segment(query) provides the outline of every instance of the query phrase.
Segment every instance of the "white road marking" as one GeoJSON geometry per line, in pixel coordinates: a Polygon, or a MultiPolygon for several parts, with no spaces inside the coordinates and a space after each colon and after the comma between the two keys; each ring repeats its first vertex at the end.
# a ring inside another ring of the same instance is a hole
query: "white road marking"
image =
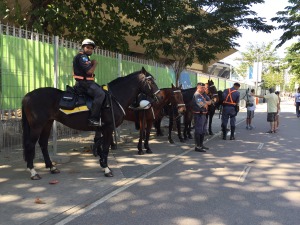
{"type": "Polygon", "coordinates": [[[88,206],[84,208],[80,209],[73,214],[69,216],[54,225],[64,225],[78,217],[86,212],[87,212],[101,204],[105,202],[109,199],[123,191],[127,189],[133,185],[141,181],[152,174],[165,167],[169,164],[178,159],[182,156],[194,150],[194,148],[191,149],[186,151],[185,151],[164,163],[152,170],[137,178],[130,181],[125,185],[119,188],[102,198],[96,201],[88,206]]]}
{"type": "Polygon", "coordinates": [[[264,143],[260,143],[257,149],[262,149],[264,145],[264,143]]]}
{"type": "Polygon", "coordinates": [[[251,168],[251,166],[245,166],[238,180],[240,182],[244,182],[251,168]]]}

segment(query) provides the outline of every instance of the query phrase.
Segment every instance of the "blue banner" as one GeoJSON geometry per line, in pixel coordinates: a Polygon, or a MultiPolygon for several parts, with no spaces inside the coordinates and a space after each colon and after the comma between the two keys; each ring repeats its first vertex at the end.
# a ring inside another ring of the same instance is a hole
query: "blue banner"
{"type": "Polygon", "coordinates": [[[251,66],[250,65],[248,71],[249,79],[253,79],[253,67],[251,66]]]}

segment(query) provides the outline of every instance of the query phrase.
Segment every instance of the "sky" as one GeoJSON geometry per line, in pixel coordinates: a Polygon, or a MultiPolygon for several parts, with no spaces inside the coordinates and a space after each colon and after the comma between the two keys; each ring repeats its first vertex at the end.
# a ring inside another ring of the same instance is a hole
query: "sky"
{"type": "MultiPolygon", "coordinates": [[[[240,47],[236,47],[236,49],[242,52],[246,50],[246,48],[250,43],[257,44],[268,43],[274,40],[279,39],[283,32],[282,30],[276,30],[269,33],[265,33],[261,32],[257,33],[250,30],[244,29],[239,29],[243,36],[235,41],[239,43],[240,47]]],[[[288,4],[288,0],[265,0],[265,4],[258,4],[253,6],[252,9],[253,11],[257,12],[258,16],[265,17],[267,22],[275,25],[279,25],[271,22],[271,18],[276,16],[276,12],[283,11],[288,4]]],[[[234,66],[239,63],[233,60],[239,56],[239,52],[237,52],[220,61],[232,64],[234,66]]],[[[279,57],[284,57],[285,48],[292,44],[296,40],[291,40],[286,43],[280,48],[277,51],[279,57]]],[[[274,43],[279,43],[278,41],[274,43]]]]}

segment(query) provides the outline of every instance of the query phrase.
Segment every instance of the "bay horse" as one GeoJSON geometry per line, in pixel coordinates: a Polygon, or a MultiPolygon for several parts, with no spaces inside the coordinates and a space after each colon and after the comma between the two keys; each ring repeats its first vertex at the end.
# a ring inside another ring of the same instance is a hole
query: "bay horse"
{"type": "Polygon", "coordinates": [[[181,91],[181,87],[176,87],[172,84],[172,88],[162,88],[158,94],[157,93],[158,102],[154,102],[149,109],[144,109],[136,111],[132,109],[128,108],[126,112],[125,120],[131,121],[138,122],[139,136],[139,141],[137,146],[139,155],[143,155],[144,153],[142,146],[144,140],[144,148],[146,149],[146,153],[150,154],[153,153],[149,146],[149,142],[150,134],[153,124],[158,117],[159,117],[164,106],[169,105],[169,104],[176,108],[177,114],[182,114],[186,111],[181,91]]]}
{"type": "MultiPolygon", "coordinates": [[[[174,119],[174,114],[172,109],[165,110],[169,113],[169,130],[168,137],[169,143],[174,143],[174,139],[173,141],[172,137],[173,122],[175,119],[177,130],[177,134],[180,141],[180,142],[184,142],[184,141],[189,139],[193,139],[193,137],[191,133],[193,116],[192,106],[192,102],[194,94],[196,90],[196,87],[192,88],[190,88],[182,90],[182,94],[184,102],[186,107],[186,111],[183,115],[183,119],[184,125],[183,134],[182,136],[180,118],[178,117],[174,119]]],[[[213,101],[215,105],[219,100],[218,93],[213,81],[212,80],[208,80],[208,90],[210,94],[210,97],[213,101]]],[[[160,126],[160,119],[155,125],[157,131],[157,135],[161,136],[162,134],[160,126]]],[[[211,119],[211,121],[214,114],[214,111],[212,110],[208,110],[208,115],[212,114],[211,119]]],[[[210,131],[211,129],[211,122],[209,122],[210,126],[210,131]]]]}
{"type": "Polygon", "coordinates": [[[35,171],[33,162],[35,155],[35,146],[38,141],[41,148],[46,168],[49,168],[52,174],[61,172],[53,165],[48,152],[48,140],[54,119],[55,120],[73,129],[85,131],[95,131],[95,136],[94,141],[97,146],[98,154],[100,157],[99,161],[100,165],[104,170],[104,176],[111,177],[114,175],[108,166],[108,156],[114,125],[117,127],[124,121],[124,108],[127,108],[139,93],[143,93],[150,97],[154,97],[159,91],[152,75],[142,68],[142,70],[135,72],[124,77],[120,77],[108,83],[109,92],[111,93],[110,107],[102,108],[101,118],[104,123],[103,127],[96,127],[88,126],[87,121],[91,112],[87,111],[67,115],[60,110],[59,104],[64,92],[58,89],[49,87],[35,89],[25,95],[22,101],[22,116],[23,138],[23,151],[24,159],[27,163],[27,167],[30,171],[32,180],[38,180],[42,177],[35,171]]]}

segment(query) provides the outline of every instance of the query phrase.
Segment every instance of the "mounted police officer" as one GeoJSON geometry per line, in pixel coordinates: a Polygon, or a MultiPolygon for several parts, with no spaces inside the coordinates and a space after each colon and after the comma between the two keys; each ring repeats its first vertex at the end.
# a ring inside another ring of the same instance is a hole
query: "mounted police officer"
{"type": "Polygon", "coordinates": [[[82,92],[92,97],[93,99],[92,107],[90,116],[87,123],[91,126],[101,126],[105,125],[101,122],[101,107],[105,97],[105,94],[103,90],[95,81],[95,76],[94,72],[96,68],[97,64],[97,60],[90,60],[89,56],[92,55],[94,49],[96,45],[93,41],[89,39],[85,39],[82,43],[82,50],[74,57],[73,62],[73,75],[76,81],[75,87],[82,92]]]}
{"type": "Polygon", "coordinates": [[[227,125],[230,117],[230,121],[231,131],[230,140],[235,140],[234,134],[235,130],[236,116],[239,111],[239,108],[240,94],[238,91],[239,87],[240,89],[240,84],[238,83],[234,83],[233,87],[228,89],[225,89],[222,96],[224,100],[223,102],[222,121],[222,125],[223,139],[226,140],[227,129],[227,125]]]}
{"type": "Polygon", "coordinates": [[[199,83],[198,82],[196,91],[194,94],[193,98],[192,107],[194,115],[195,129],[195,135],[194,133],[195,139],[195,151],[200,152],[207,152],[204,150],[208,150],[209,148],[204,146],[203,144],[205,133],[206,119],[207,109],[211,102],[210,98],[205,94],[205,84],[203,83],[199,83]]]}

